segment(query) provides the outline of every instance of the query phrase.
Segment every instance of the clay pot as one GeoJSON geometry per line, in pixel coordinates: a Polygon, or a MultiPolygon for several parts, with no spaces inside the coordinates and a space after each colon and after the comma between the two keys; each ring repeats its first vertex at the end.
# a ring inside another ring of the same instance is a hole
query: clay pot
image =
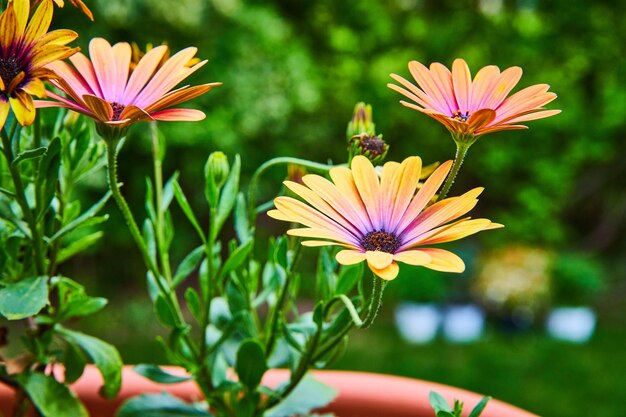
{"type": "MultiPolygon", "coordinates": [[[[415,379],[379,374],[358,372],[323,370],[313,372],[315,378],[337,389],[339,393],[337,397],[325,411],[333,412],[340,417],[434,417],[434,413],[429,404],[428,398],[430,390],[435,390],[450,402],[455,398],[465,402],[467,414],[480,399],[481,395],[464,390],[440,384],[415,379]]],[[[103,380],[95,367],[87,367],[83,376],[71,387],[87,406],[91,417],[113,417],[116,410],[124,400],[143,393],[158,393],[166,390],[177,397],[187,400],[196,400],[201,398],[199,391],[192,382],[167,385],[156,384],[133,372],[132,367],[126,366],[123,373],[123,387],[116,400],[105,400],[97,394],[103,380]]],[[[538,417],[533,414],[508,404],[492,399],[488,404],[482,417],[538,417]]],[[[13,391],[0,384],[0,412],[9,417],[13,398],[13,391]]],[[[265,375],[263,383],[269,386],[275,386],[287,380],[289,376],[288,370],[270,370],[265,375]]],[[[180,369],[170,368],[168,372],[181,373],[180,369]]]]}

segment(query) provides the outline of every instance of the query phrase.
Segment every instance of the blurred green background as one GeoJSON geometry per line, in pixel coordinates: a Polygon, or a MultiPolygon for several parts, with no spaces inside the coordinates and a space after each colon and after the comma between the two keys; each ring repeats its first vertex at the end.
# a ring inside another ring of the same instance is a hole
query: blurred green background
{"type": "MultiPolygon", "coordinates": [[[[225,83],[191,104],[206,111],[207,119],[199,123],[173,123],[160,125],[168,139],[167,175],[179,169],[182,184],[195,207],[202,211],[202,168],[210,151],[242,154],[245,180],[267,158],[284,155],[343,162],[346,158],[345,127],[358,100],[373,104],[375,124],[391,147],[388,158],[395,161],[416,153],[427,163],[451,159],[455,145],[440,124],[398,104],[400,96],[386,87],[391,72],[408,78],[407,61],[451,63],[456,56],[465,58],[473,72],[492,63],[503,69],[517,64],[525,70],[519,88],[546,82],[560,97],[548,107],[564,110],[559,116],[530,123],[529,131],[500,132],[481,138],[472,148],[451,195],[479,186],[487,187],[473,216],[486,217],[506,225],[505,229],[470,238],[455,249],[468,261],[468,271],[460,277],[407,268],[388,288],[383,316],[370,331],[354,333],[348,352],[337,367],[401,374],[456,385],[485,393],[547,416],[623,417],[626,406],[626,328],[624,324],[626,285],[626,194],[624,190],[626,115],[626,1],[465,0],[315,1],[291,0],[252,1],[232,0],[87,0],[97,19],[94,24],[70,6],[56,13],[55,26],[75,29],[81,36],[77,43],[86,52],[89,39],[100,35],[112,42],[133,41],[141,45],[166,41],[174,50],[197,45],[199,57],[210,59],[208,65],[193,76],[189,83],[221,82],[225,83]],[[486,336],[474,344],[451,345],[441,341],[416,347],[402,342],[393,324],[393,306],[401,300],[444,303],[479,302],[490,312],[486,336]],[[516,248],[542,251],[550,266],[537,274],[538,283],[526,297],[512,297],[495,304],[478,283],[485,260],[516,248]],[[598,328],[591,342],[581,345],[549,340],[543,332],[543,319],[551,305],[590,305],[599,313],[598,328]]],[[[154,324],[143,284],[144,268],[113,203],[105,237],[93,254],[74,261],[63,272],[87,284],[92,294],[108,296],[112,304],[94,320],[83,323],[119,346],[127,362],[161,361],[162,357],[151,339],[162,330],[154,324]],[[144,344],[138,343],[137,334],[145,335],[144,344]],[[111,329],[110,322],[125,323],[111,329]]],[[[120,161],[120,177],[137,218],[143,216],[144,175],[151,175],[148,126],[134,126],[120,161]]],[[[196,245],[178,211],[173,211],[178,227],[176,246],[183,253],[196,245]]],[[[267,200],[275,194],[286,172],[276,168],[261,188],[267,200]]],[[[104,174],[85,191],[94,200],[105,189],[104,174]]],[[[266,235],[282,231],[280,226],[262,218],[259,233],[266,235]]]]}

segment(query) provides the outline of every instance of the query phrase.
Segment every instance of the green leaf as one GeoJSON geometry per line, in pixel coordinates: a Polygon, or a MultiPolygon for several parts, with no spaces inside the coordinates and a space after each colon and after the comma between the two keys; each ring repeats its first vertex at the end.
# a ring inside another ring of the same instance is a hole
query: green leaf
{"type": "Polygon", "coordinates": [[[173,279],[172,288],[175,288],[179,285],[197,268],[201,261],[203,257],[205,250],[204,245],[201,245],[188,254],[182,261],[178,267],[175,274],[173,279]]]}
{"type": "Polygon", "coordinates": [[[203,242],[206,243],[206,238],[202,229],[197,219],[194,214],[192,209],[178,182],[174,182],[173,185],[174,195],[181,209],[185,215],[196,231],[203,242]]]}
{"type": "Polygon", "coordinates": [[[350,292],[354,287],[357,282],[362,278],[364,269],[364,263],[360,262],[360,263],[354,265],[346,266],[342,266],[339,273],[339,277],[337,281],[335,292],[337,294],[346,294],[350,292]]]}
{"type": "Polygon", "coordinates": [[[479,417],[485,408],[488,402],[491,398],[490,396],[486,396],[481,399],[481,400],[473,409],[470,413],[468,417],[479,417]]]}
{"type": "Polygon", "coordinates": [[[64,353],[63,363],[65,370],[64,375],[66,383],[72,383],[82,376],[86,363],[87,365],[88,359],[85,354],[76,344],[68,342],[64,353]]]}
{"type": "Polygon", "coordinates": [[[180,174],[176,171],[170,178],[164,186],[163,190],[162,201],[162,206],[161,210],[166,211],[170,205],[172,200],[174,197],[175,190],[174,189],[174,184],[177,184],[177,179],[180,174]]]}
{"type": "Polygon", "coordinates": [[[48,304],[48,292],[47,277],[43,276],[24,279],[15,283],[9,284],[0,290],[0,314],[10,320],[19,320],[36,314],[48,304]]]}
{"type": "Polygon", "coordinates": [[[154,309],[157,317],[160,322],[165,325],[169,327],[177,327],[176,322],[175,315],[170,306],[162,294],[159,293],[156,298],[154,305],[154,309]]]}
{"type": "Polygon", "coordinates": [[[334,399],[337,393],[335,389],[326,385],[307,374],[293,391],[276,406],[265,412],[264,417],[288,417],[298,415],[306,414],[313,410],[327,405],[334,399]]]}
{"type": "Polygon", "coordinates": [[[237,237],[240,242],[244,244],[252,238],[252,233],[249,222],[246,205],[246,201],[244,195],[240,192],[237,197],[234,215],[234,226],[237,237]]]}
{"type": "Polygon", "coordinates": [[[114,346],[97,338],[58,326],[56,331],[68,341],[77,345],[87,353],[102,375],[104,381],[103,390],[104,394],[109,398],[115,397],[121,386],[121,375],[123,363],[119,353],[114,346]]]}
{"type": "Polygon", "coordinates": [[[243,342],[237,352],[237,357],[235,366],[235,370],[241,382],[252,392],[260,383],[263,375],[267,370],[267,366],[265,358],[265,354],[263,348],[259,342],[255,340],[250,339],[243,342]]]}
{"type": "Polygon", "coordinates": [[[40,160],[36,181],[37,205],[37,217],[39,218],[48,209],[56,191],[56,187],[59,174],[60,162],[61,162],[60,155],[61,146],[59,138],[54,138],[49,144],[47,150],[40,160]]]}
{"type": "Polygon", "coordinates": [[[253,247],[253,241],[249,240],[248,242],[240,246],[236,249],[233,252],[229,257],[224,264],[222,269],[220,272],[220,277],[226,276],[231,272],[237,269],[244,263],[246,259],[253,247]]]}
{"type": "Polygon", "coordinates": [[[57,263],[62,263],[74,256],[82,252],[97,242],[104,234],[102,231],[99,231],[85,236],[76,241],[72,242],[71,244],[59,251],[57,258],[57,263]]]}
{"type": "Polygon", "coordinates": [[[452,411],[445,399],[441,395],[434,391],[430,391],[429,396],[429,401],[431,406],[437,414],[441,411],[448,412],[446,413],[451,413],[452,411]]]}
{"type": "Polygon", "coordinates": [[[36,407],[44,417],[89,417],[87,410],[71,391],[64,385],[55,380],[53,377],[38,373],[24,373],[17,377],[19,383],[26,392],[36,407]]]}
{"type": "Polygon", "coordinates": [[[134,367],[134,371],[139,374],[149,379],[158,383],[165,384],[171,384],[183,382],[188,381],[193,378],[189,376],[184,376],[171,374],[165,371],[157,365],[147,364],[140,364],[134,367]]]}
{"type": "Polygon", "coordinates": [[[202,304],[200,300],[199,296],[196,290],[192,287],[188,287],[185,292],[185,298],[187,302],[187,305],[190,311],[199,324],[202,320],[202,304]]]}
{"type": "Polygon", "coordinates": [[[215,233],[218,233],[232,210],[237,196],[239,185],[239,180],[241,165],[241,158],[236,154],[234,162],[226,182],[220,194],[215,222],[215,233]]]}
{"type": "Polygon", "coordinates": [[[79,227],[83,224],[88,220],[95,216],[105,205],[111,196],[112,195],[109,190],[102,198],[87,210],[81,215],[63,227],[49,239],[51,243],[79,227]]]}
{"type": "Polygon", "coordinates": [[[41,156],[47,151],[47,147],[41,147],[33,149],[22,152],[16,156],[12,163],[13,166],[17,165],[20,162],[24,160],[37,158],[41,156]]]}
{"type": "Polygon", "coordinates": [[[189,404],[166,393],[158,394],[146,394],[135,397],[124,403],[117,413],[115,417],[186,417],[190,416],[201,417],[212,417],[213,415],[206,411],[205,406],[198,404],[189,404]]]}

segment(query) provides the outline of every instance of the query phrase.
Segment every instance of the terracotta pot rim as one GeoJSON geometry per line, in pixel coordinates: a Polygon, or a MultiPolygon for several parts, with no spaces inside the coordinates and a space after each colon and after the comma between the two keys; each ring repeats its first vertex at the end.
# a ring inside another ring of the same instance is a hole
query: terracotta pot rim
{"type": "MultiPolygon", "coordinates": [[[[430,391],[435,390],[450,402],[457,399],[465,403],[465,416],[484,396],[467,390],[438,383],[400,376],[356,371],[332,370],[315,370],[311,372],[315,378],[338,390],[338,397],[324,410],[334,412],[340,417],[375,417],[379,416],[396,417],[434,417],[434,413],[430,407],[428,399],[430,391]]],[[[93,417],[111,417],[122,402],[131,397],[145,393],[158,393],[164,391],[188,401],[201,399],[201,395],[193,381],[167,385],[155,383],[134,372],[132,365],[125,365],[123,372],[123,387],[117,398],[113,400],[104,399],[97,395],[103,380],[95,366],[88,366],[83,375],[71,388],[83,401],[93,417]]],[[[504,402],[492,399],[481,417],[539,417],[536,415],[504,402]]],[[[264,375],[263,384],[273,387],[288,380],[290,373],[288,369],[271,369],[264,375]]],[[[8,413],[9,402],[13,395],[12,390],[0,384],[0,412],[8,413]]],[[[186,374],[182,368],[165,366],[166,371],[177,374],[186,374]]]]}

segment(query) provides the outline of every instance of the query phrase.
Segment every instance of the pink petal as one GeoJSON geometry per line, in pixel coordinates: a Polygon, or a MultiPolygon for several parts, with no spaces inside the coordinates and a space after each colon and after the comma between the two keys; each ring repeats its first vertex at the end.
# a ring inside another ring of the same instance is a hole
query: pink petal
{"type": "Polygon", "coordinates": [[[204,112],[194,109],[188,109],[177,108],[171,109],[162,110],[149,115],[156,120],[167,121],[199,121],[205,119],[206,116],[204,112]]]}

